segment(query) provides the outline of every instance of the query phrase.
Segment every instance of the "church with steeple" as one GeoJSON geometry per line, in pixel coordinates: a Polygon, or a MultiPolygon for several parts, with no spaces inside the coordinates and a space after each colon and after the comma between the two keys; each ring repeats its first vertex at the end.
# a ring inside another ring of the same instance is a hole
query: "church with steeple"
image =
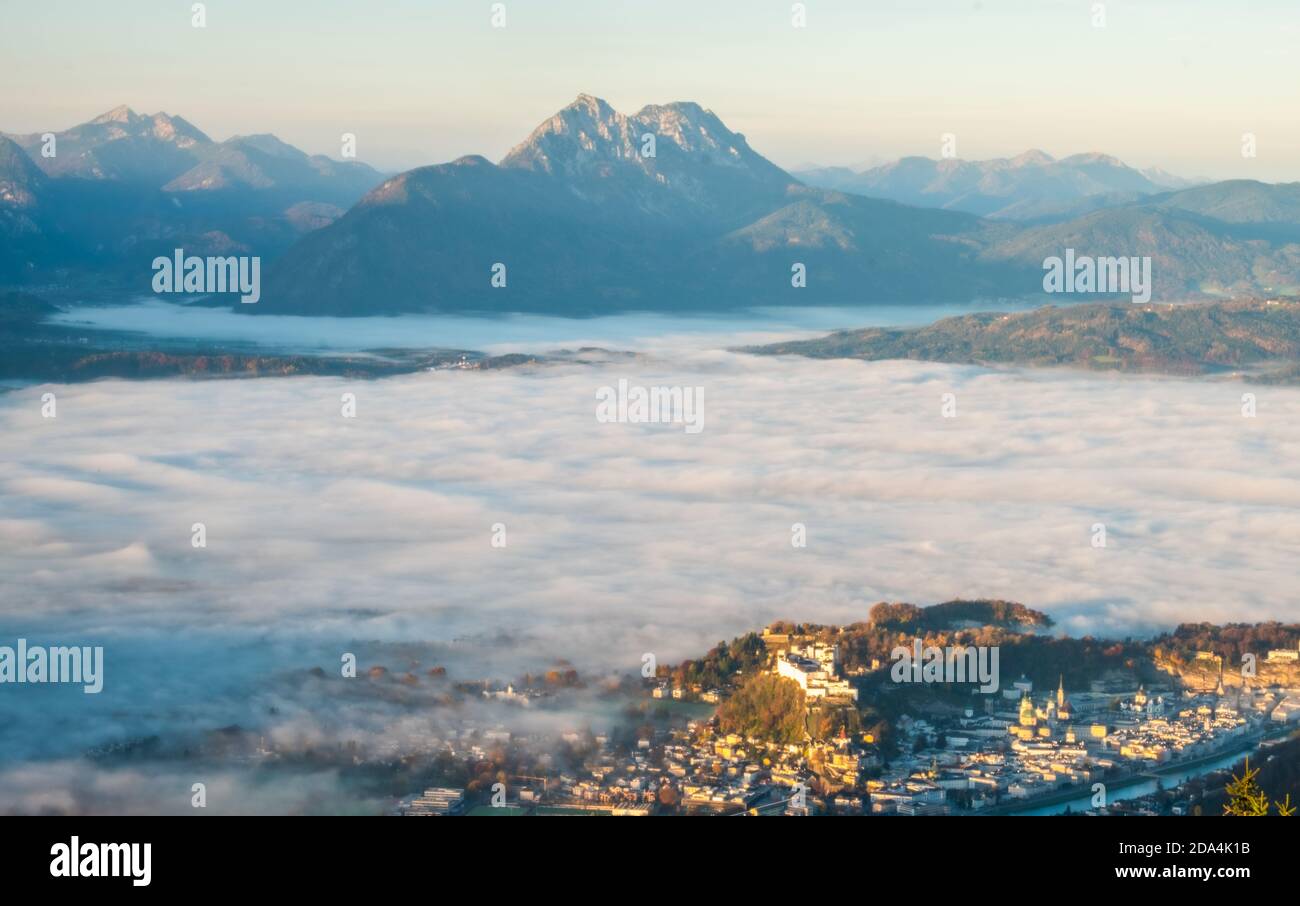
{"type": "Polygon", "coordinates": [[[1061,721],[1069,722],[1073,716],[1070,704],[1066,696],[1063,684],[1063,675],[1061,675],[1059,680],[1058,689],[1056,695],[1056,718],[1061,721]]]}
{"type": "Polygon", "coordinates": [[[1065,693],[1062,674],[1058,681],[1058,687],[1053,698],[1049,698],[1040,706],[1035,705],[1029,691],[1023,691],[1019,704],[1017,723],[1009,728],[1009,734],[1023,740],[1034,739],[1072,739],[1074,712],[1065,693]]]}

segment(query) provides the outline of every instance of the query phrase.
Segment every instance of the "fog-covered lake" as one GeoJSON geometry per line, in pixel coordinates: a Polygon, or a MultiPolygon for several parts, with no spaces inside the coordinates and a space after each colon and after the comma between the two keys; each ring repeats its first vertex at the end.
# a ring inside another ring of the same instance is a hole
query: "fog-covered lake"
{"type": "Polygon", "coordinates": [[[79,324],[98,329],[126,330],[166,338],[204,338],[300,350],[327,349],[345,351],[380,348],[464,348],[495,353],[517,351],[539,352],[562,347],[601,346],[635,350],[704,348],[824,334],[838,328],[926,324],[946,316],[1009,306],[883,305],[859,308],[764,308],[732,313],[693,316],[634,313],[582,319],[520,314],[481,316],[431,314],[359,318],[309,317],[240,314],[229,309],[177,304],[147,298],[131,305],[79,306],[50,319],[56,323],[79,324]]]}
{"type": "MultiPolygon", "coordinates": [[[[437,371],[369,381],[322,377],[101,382],[21,387],[0,397],[0,621],[7,643],[18,637],[106,647],[105,690],[100,697],[54,686],[0,697],[0,808],[40,809],[47,789],[54,809],[109,808],[127,779],[88,768],[78,754],[103,741],[229,725],[258,726],[274,739],[400,738],[425,716],[381,708],[345,708],[284,686],[283,678],[363,645],[430,644],[456,679],[509,678],[568,659],[585,673],[637,671],[646,652],[669,664],[777,619],[839,624],[860,620],[881,599],[927,604],[959,597],[1012,599],[1047,612],[1070,634],[1145,635],[1188,621],[1300,620],[1293,556],[1300,542],[1300,389],[1256,386],[1258,417],[1241,418],[1239,383],[908,363],[752,357],[723,350],[757,328],[739,319],[376,319],[317,322],[150,305],[152,330],[353,348],[380,345],[609,345],[653,350],[644,360],[483,371],[437,371]],[[595,417],[597,391],[618,383],[703,388],[703,431],[690,435],[680,425],[603,423],[595,417]],[[58,418],[41,417],[45,393],[58,397],[58,418]],[[342,394],[355,395],[356,418],[341,418],[342,394]],[[956,418],[941,417],[941,398],[955,394],[956,418]],[[807,547],[791,546],[793,524],[806,526],[807,547]],[[1107,547],[1092,546],[1094,524],[1107,525],[1107,547]],[[191,546],[194,523],[206,526],[206,548],[191,546]],[[506,529],[508,544],[492,545],[495,525],[506,529]]],[[[854,323],[841,311],[772,315],[760,328],[778,334],[854,323]]],[[[138,309],[81,309],[72,316],[123,329],[145,316],[138,309]]],[[[316,789],[262,793],[268,810],[294,810],[316,789]]],[[[161,781],[141,770],[129,779],[145,802],[161,781]]]]}

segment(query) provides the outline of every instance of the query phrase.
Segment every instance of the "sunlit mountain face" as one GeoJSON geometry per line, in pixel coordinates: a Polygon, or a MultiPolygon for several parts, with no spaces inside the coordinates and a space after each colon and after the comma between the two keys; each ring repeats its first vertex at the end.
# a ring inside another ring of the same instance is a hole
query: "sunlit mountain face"
{"type": "Polygon", "coordinates": [[[147,262],[182,245],[197,254],[261,253],[268,265],[266,300],[242,313],[363,316],[422,311],[524,312],[587,316],[634,310],[717,311],[761,305],[965,304],[1042,295],[1042,260],[1071,247],[1080,255],[1110,256],[1118,250],[1159,259],[1161,276],[1152,297],[1164,301],[1265,293],[1298,284],[1293,246],[1300,231],[1294,187],[1239,180],[1177,190],[1102,153],[1054,159],[1039,151],[984,163],[911,158],[858,174],[810,170],[797,178],[768,161],[713,113],[692,102],[647,106],[630,116],[585,94],[539,125],[496,165],[476,155],[387,178],[361,163],[308,155],[269,135],[237,136],[218,144],[179,117],[141,116],[123,106],[54,137],[65,156],[41,158],[42,135],[13,136],[17,148],[3,158],[9,276],[27,284],[70,271],[119,289],[146,291],[147,262]]]}

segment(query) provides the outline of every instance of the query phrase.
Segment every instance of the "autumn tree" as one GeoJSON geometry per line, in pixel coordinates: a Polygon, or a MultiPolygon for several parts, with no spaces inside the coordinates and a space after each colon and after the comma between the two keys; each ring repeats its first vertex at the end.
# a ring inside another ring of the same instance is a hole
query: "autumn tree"
{"type": "Polygon", "coordinates": [[[718,714],[721,730],[747,737],[751,736],[780,743],[799,743],[805,738],[805,698],[803,690],[791,680],[770,673],[752,674],[743,684],[719,709],[718,714]]]}

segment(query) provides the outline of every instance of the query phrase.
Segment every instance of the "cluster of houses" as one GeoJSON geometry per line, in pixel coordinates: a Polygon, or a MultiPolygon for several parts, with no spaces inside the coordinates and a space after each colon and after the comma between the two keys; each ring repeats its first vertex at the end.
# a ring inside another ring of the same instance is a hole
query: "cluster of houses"
{"type": "Polygon", "coordinates": [[[1059,790],[1064,787],[1088,786],[1119,770],[1153,770],[1168,762],[1235,751],[1245,735],[1265,729],[1272,721],[1293,719],[1288,704],[1296,699],[1294,690],[1224,690],[1222,684],[1212,692],[1162,690],[1150,694],[1145,687],[1120,695],[1102,688],[1078,695],[1084,707],[1078,707],[1060,684],[1054,695],[1035,701],[1030,683],[1022,678],[1009,690],[1019,698],[1014,711],[1007,706],[978,716],[968,709],[962,717],[936,725],[924,719],[900,720],[901,752],[880,775],[867,781],[866,791],[870,812],[882,814],[935,814],[980,809],[1059,790]]]}
{"type": "MultiPolygon", "coordinates": [[[[1114,674],[1090,684],[1089,689],[1068,694],[1062,677],[1051,692],[1036,697],[1032,681],[1022,676],[995,695],[982,697],[983,708],[935,708],[932,713],[906,714],[893,721],[896,752],[887,763],[870,735],[841,733],[832,739],[779,744],[722,731],[717,716],[643,731],[631,746],[616,746],[604,735],[569,733],[564,739],[586,752],[580,767],[551,771],[547,754],[536,759],[538,775],[507,784],[501,805],[525,812],[569,810],[643,816],[667,809],[697,813],[934,815],[972,812],[1029,801],[1038,795],[1089,785],[1122,772],[1153,770],[1168,762],[1239,750],[1247,735],[1260,733],[1274,724],[1300,721],[1300,689],[1236,687],[1226,691],[1221,678],[1214,690],[1132,687],[1127,675],[1114,674]]],[[[798,684],[812,708],[835,703],[854,708],[860,694],[855,677],[846,676],[836,644],[765,633],[772,673],[798,684]]],[[[398,813],[412,815],[452,815],[466,812],[463,790],[436,788],[402,801],[398,813]]],[[[447,746],[473,758],[512,742],[508,730],[465,732],[462,745],[447,746]]],[[[653,690],[653,697],[720,701],[728,691],[662,685],[653,690]]],[[[522,693],[508,687],[489,696],[517,703],[522,693]]],[[[1268,659],[1286,663],[1292,652],[1269,652],[1268,659]]],[[[514,746],[533,746],[536,741],[519,736],[514,746]]]]}

